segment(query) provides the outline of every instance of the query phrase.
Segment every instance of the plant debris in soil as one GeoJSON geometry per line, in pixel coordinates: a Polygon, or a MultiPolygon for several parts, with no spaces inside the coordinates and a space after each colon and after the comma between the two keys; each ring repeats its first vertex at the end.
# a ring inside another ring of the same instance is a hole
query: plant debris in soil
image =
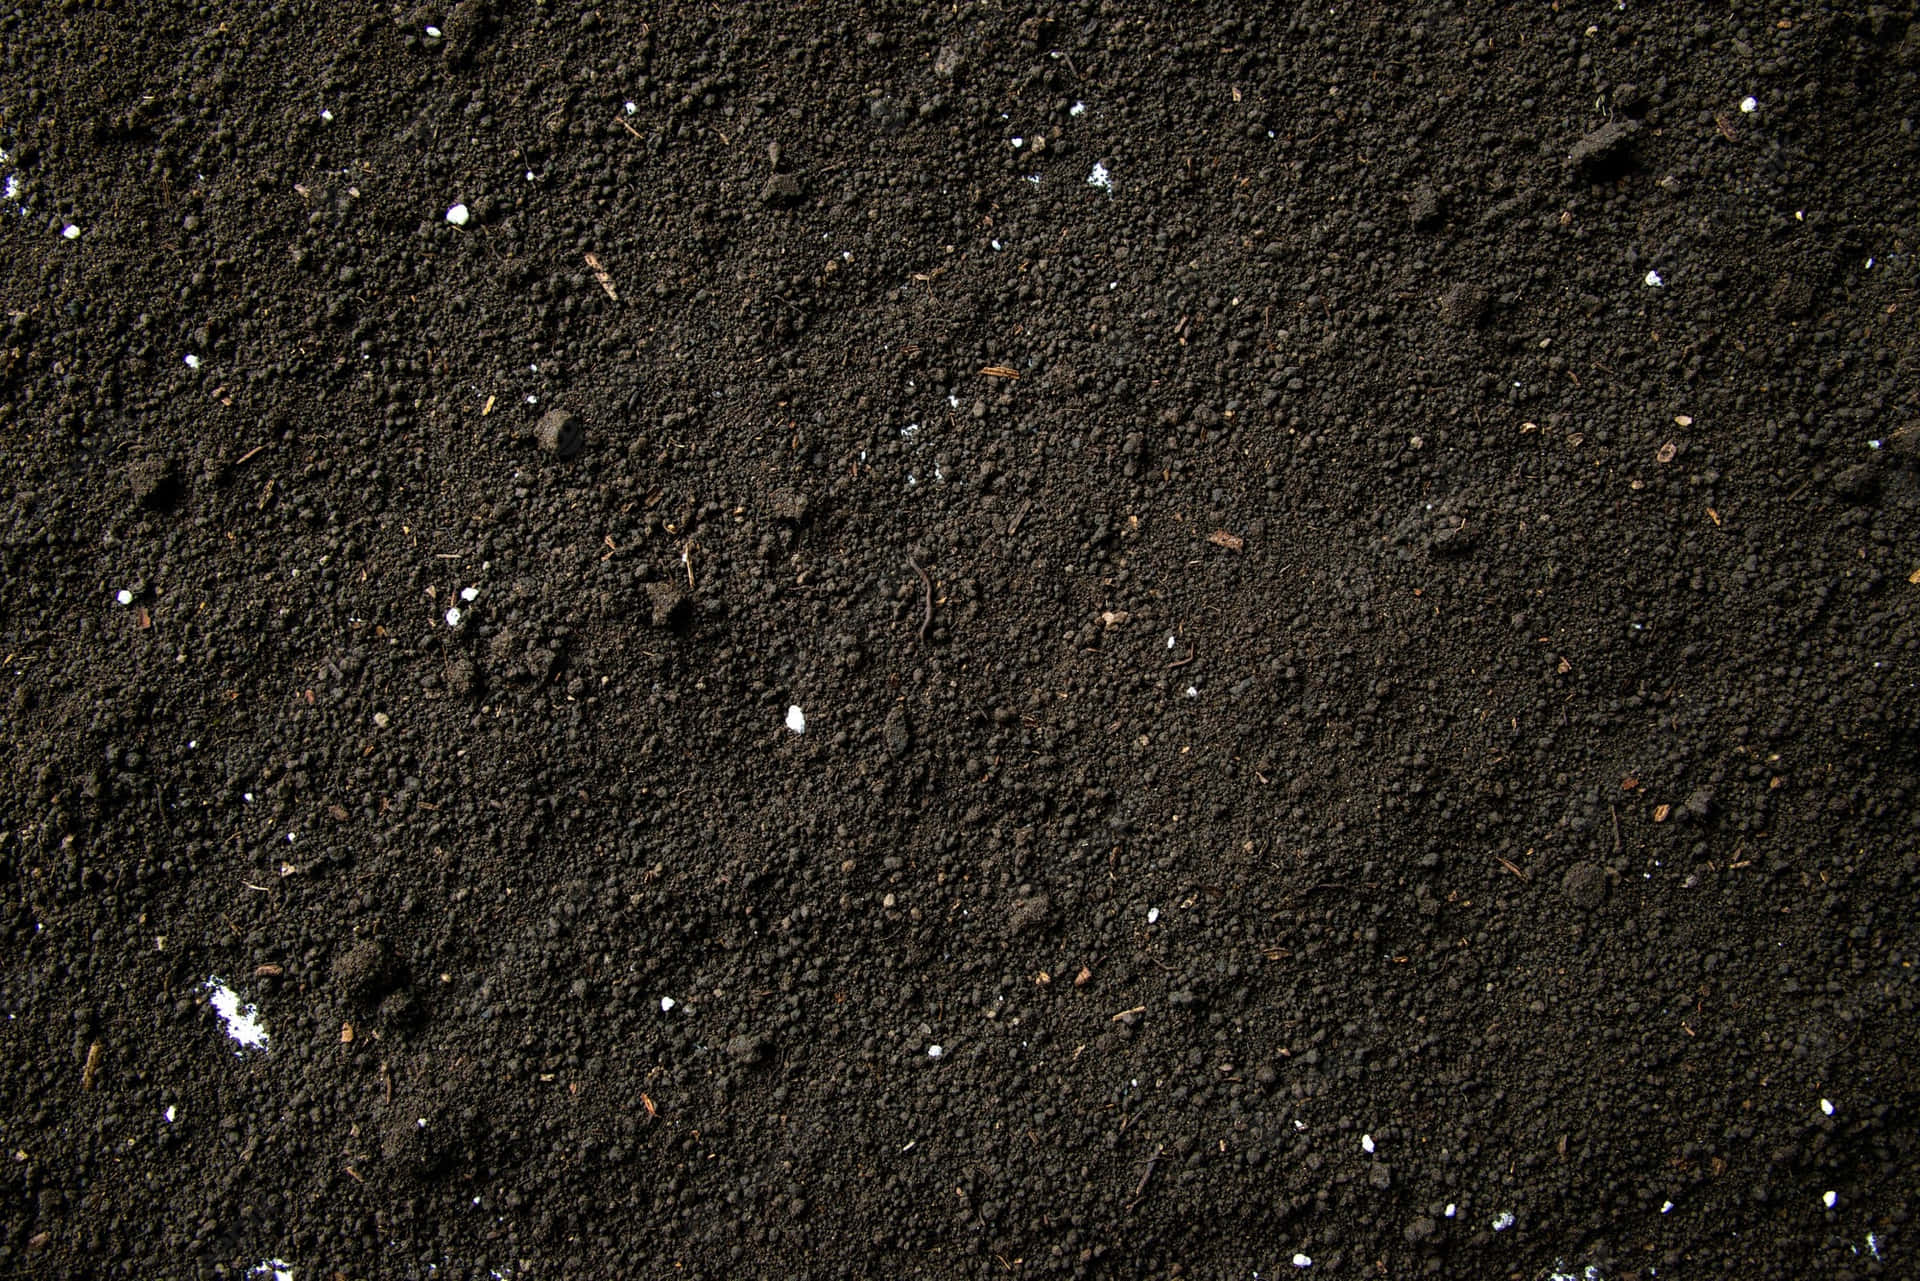
{"type": "Polygon", "coordinates": [[[6,710],[0,818],[0,1273],[48,1276],[1584,1277],[1887,1276],[1915,1272],[1920,542],[1915,264],[1920,28],[1900,6],[1129,6],[573,6],[513,0],[374,6],[16,6],[0,16],[0,660],[6,710]]]}

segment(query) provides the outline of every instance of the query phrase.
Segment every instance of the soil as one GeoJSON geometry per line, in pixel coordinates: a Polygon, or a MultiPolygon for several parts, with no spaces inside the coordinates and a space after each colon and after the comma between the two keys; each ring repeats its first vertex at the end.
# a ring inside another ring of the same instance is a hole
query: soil
{"type": "Polygon", "coordinates": [[[0,1273],[40,1276],[556,1277],[1850,1277],[1914,1275],[1920,855],[1920,342],[1914,325],[1920,30],[1902,6],[1582,4],[1244,12],[1230,5],[572,7],[538,3],[109,5],[68,0],[0,16],[0,406],[4,740],[0,798],[0,1273]]]}

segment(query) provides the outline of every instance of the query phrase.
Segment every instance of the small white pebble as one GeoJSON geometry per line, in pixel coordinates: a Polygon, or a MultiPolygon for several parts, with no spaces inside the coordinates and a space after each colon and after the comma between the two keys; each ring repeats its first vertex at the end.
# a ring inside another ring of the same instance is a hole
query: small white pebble
{"type": "Polygon", "coordinates": [[[1515,1218],[1511,1212],[1502,1212],[1492,1222],[1492,1229],[1497,1232],[1506,1230],[1514,1224],[1515,1218]]]}
{"type": "Polygon", "coordinates": [[[1361,1141],[1361,1146],[1364,1152],[1371,1154],[1375,1152],[1375,1144],[1370,1134],[1363,1134],[1361,1141]]]}
{"type": "Polygon", "coordinates": [[[803,710],[797,705],[791,705],[787,711],[785,723],[786,727],[795,734],[804,734],[807,722],[803,710]]]}
{"type": "Polygon", "coordinates": [[[670,1013],[675,1007],[677,1003],[672,997],[663,996],[660,1000],[659,1005],[662,1013],[670,1013]]]}
{"type": "Polygon", "coordinates": [[[1664,286],[1664,279],[1657,270],[1649,270],[1644,278],[1645,286],[1652,288],[1659,288],[1664,286]]]}
{"type": "Polygon", "coordinates": [[[1014,137],[1009,140],[1012,147],[1016,149],[1023,147],[1024,141],[1024,137],[1014,137]]]}
{"type": "Polygon", "coordinates": [[[1197,698],[1199,693],[1196,686],[1189,685],[1185,691],[1188,698],[1197,698]]]}
{"type": "Polygon", "coordinates": [[[1450,1203],[1445,1207],[1444,1214],[1444,1218],[1453,1219],[1456,1215],[1457,1207],[1454,1203],[1450,1203]]]}
{"type": "MultiPolygon", "coordinates": [[[[1835,1113],[1835,1109],[1834,1105],[1829,1099],[1823,1098],[1819,1101],[1820,1108],[1824,1115],[1831,1116],[1835,1113]]],[[[1873,442],[1876,446],[1879,442],[1873,442]]]]}
{"type": "Polygon", "coordinates": [[[431,38],[440,38],[442,34],[441,29],[436,26],[429,25],[425,27],[425,34],[431,38]]]}
{"type": "Polygon", "coordinates": [[[1755,113],[1759,107],[1759,103],[1755,97],[1749,96],[1740,101],[1740,109],[1743,113],[1750,114],[1755,113]]]}
{"type": "Polygon", "coordinates": [[[1674,1208],[1674,1204],[1669,1200],[1663,1201],[1660,1211],[1663,1215],[1668,1213],[1674,1208]]]}
{"type": "Polygon", "coordinates": [[[625,114],[630,115],[638,114],[638,105],[632,101],[626,101],[624,105],[625,114]]]}
{"type": "Polygon", "coordinates": [[[115,597],[116,602],[123,607],[131,605],[134,599],[134,595],[130,590],[122,589],[116,592],[115,597]]]}
{"type": "Polygon", "coordinates": [[[455,226],[463,226],[468,223],[470,216],[470,211],[464,203],[457,203],[448,209],[445,216],[446,221],[455,226]]]}
{"type": "Polygon", "coordinates": [[[460,594],[462,600],[468,602],[472,602],[476,600],[480,593],[478,587],[470,586],[463,589],[460,594]]]}
{"type": "Polygon", "coordinates": [[[1111,175],[1108,169],[1102,164],[1096,163],[1093,167],[1087,180],[1088,185],[1092,185],[1111,193],[1114,189],[1111,175]]]}
{"type": "Polygon", "coordinates": [[[1298,1119],[1294,1119],[1293,1124],[1297,1132],[1305,1132],[1308,1128],[1305,1122],[1298,1119]]]}
{"type": "Polygon", "coordinates": [[[945,1052],[944,1047],[938,1044],[933,1044],[928,1047],[927,1054],[929,1058],[936,1059],[942,1058],[945,1052]]]}
{"type": "Polygon", "coordinates": [[[445,621],[449,627],[458,627],[463,619],[462,611],[456,607],[447,609],[445,616],[445,621]]]}
{"type": "Polygon", "coordinates": [[[1830,1190],[1823,1194],[1822,1202],[1827,1209],[1833,1209],[1837,1204],[1838,1197],[1836,1191],[1830,1190]]]}
{"type": "Polygon", "coordinates": [[[323,122],[330,122],[335,118],[330,109],[323,109],[319,116],[323,122]]]}
{"type": "Polygon", "coordinates": [[[166,1122],[172,1123],[176,1120],[177,1114],[176,1108],[171,1104],[163,1111],[163,1117],[166,1122]]]}
{"type": "Polygon", "coordinates": [[[197,355],[189,353],[185,355],[183,359],[185,364],[191,369],[198,369],[201,365],[201,360],[197,355]]]}
{"type": "Polygon", "coordinates": [[[385,729],[390,725],[391,721],[389,714],[383,711],[374,713],[372,719],[377,728],[385,729]]]}
{"type": "Polygon", "coordinates": [[[81,234],[80,228],[76,225],[69,224],[64,226],[61,234],[65,239],[72,240],[78,239],[81,234]]]}
{"type": "Polygon", "coordinates": [[[1147,921],[1149,925],[1156,923],[1159,918],[1159,909],[1157,908],[1151,908],[1147,914],[1147,921]]]}
{"type": "Polygon", "coordinates": [[[1296,1253],[1292,1259],[1293,1266],[1303,1269],[1311,1266],[1313,1261],[1310,1257],[1303,1253],[1296,1253]]]}
{"type": "Polygon", "coordinates": [[[1087,109],[1085,103],[1077,101],[1069,108],[1069,115],[1072,117],[1077,117],[1084,114],[1087,109]]]}

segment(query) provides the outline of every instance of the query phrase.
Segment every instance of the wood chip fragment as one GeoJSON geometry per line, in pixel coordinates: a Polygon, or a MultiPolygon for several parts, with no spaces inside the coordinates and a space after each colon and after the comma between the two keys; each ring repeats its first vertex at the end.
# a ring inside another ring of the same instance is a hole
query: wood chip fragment
{"type": "Polygon", "coordinates": [[[1218,529],[1208,536],[1208,541],[1214,544],[1232,551],[1241,551],[1244,546],[1244,539],[1223,529],[1218,529]]]}
{"type": "Polygon", "coordinates": [[[83,1070],[81,1085],[83,1091],[92,1091],[103,1052],[102,1042],[95,1040],[89,1047],[83,1070]]]}
{"type": "Polygon", "coordinates": [[[1141,1005],[1117,1013],[1111,1017],[1110,1021],[1117,1022],[1146,1012],[1147,1006],[1141,1005]]]}
{"type": "Polygon", "coordinates": [[[1074,980],[1074,987],[1083,987],[1090,982],[1093,976],[1090,968],[1083,966],[1078,972],[1074,980]]]}
{"type": "Polygon", "coordinates": [[[1010,367],[997,365],[982,368],[979,372],[984,376],[1014,380],[1018,380],[1020,376],[1016,370],[1010,367]]]}
{"type": "Polygon", "coordinates": [[[342,1026],[340,1034],[340,1043],[344,1045],[353,1043],[355,1035],[355,1030],[353,1026],[350,1022],[345,1022],[342,1026]]]}
{"type": "Polygon", "coordinates": [[[657,1118],[657,1109],[655,1103],[646,1093],[642,1092],[640,1097],[644,1108],[649,1118],[653,1119],[657,1118]]]}
{"type": "Polygon", "coordinates": [[[1671,806],[1667,804],[1661,804],[1655,807],[1652,817],[1655,823],[1661,823],[1665,822],[1671,811],[1671,806]]]}
{"type": "Polygon", "coordinates": [[[1916,568],[1908,577],[1908,583],[1913,584],[1920,585],[1920,568],[1916,568]]]}
{"type": "Polygon", "coordinates": [[[257,966],[254,972],[255,977],[281,977],[284,973],[283,967],[277,964],[267,963],[257,966]]]}
{"type": "Polygon", "coordinates": [[[613,278],[594,253],[585,253],[584,260],[595,276],[598,282],[611,301],[618,303],[619,297],[613,278]]]}
{"type": "Polygon", "coordinates": [[[1666,464],[1672,462],[1677,455],[1677,446],[1674,442],[1670,441],[1663,444],[1656,453],[1656,462],[1666,464]]]}

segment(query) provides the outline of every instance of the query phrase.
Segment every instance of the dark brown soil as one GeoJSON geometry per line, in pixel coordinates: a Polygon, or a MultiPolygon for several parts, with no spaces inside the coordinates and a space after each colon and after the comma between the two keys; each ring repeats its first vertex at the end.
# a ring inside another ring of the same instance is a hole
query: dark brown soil
{"type": "Polygon", "coordinates": [[[1222,5],[643,7],[470,0],[450,6],[24,4],[0,17],[0,644],[5,752],[0,768],[0,1273],[56,1277],[1203,1277],[1913,1277],[1920,928],[1920,340],[1915,327],[1920,28],[1903,5],[1312,6],[1253,18],[1222,5]],[[265,1049],[230,1040],[213,980],[257,1008],[265,1049]]]}

